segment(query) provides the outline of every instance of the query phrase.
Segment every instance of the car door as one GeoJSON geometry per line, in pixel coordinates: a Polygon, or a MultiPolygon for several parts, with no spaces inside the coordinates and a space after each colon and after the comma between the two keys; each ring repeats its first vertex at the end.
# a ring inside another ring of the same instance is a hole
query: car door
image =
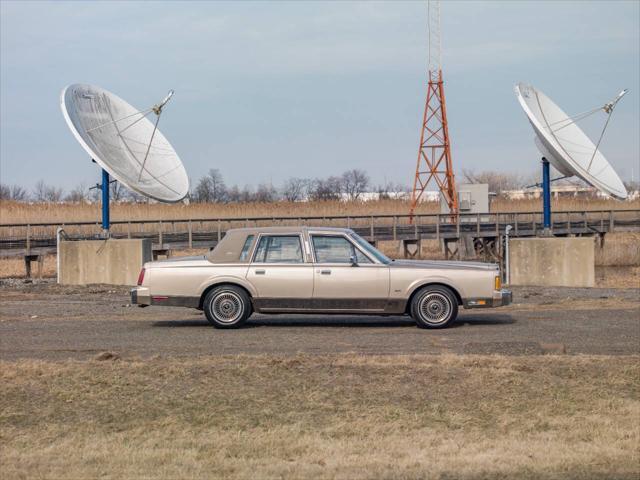
{"type": "Polygon", "coordinates": [[[311,233],[310,237],[314,258],[314,277],[313,304],[314,308],[324,310],[367,311],[382,311],[387,304],[389,295],[389,266],[377,262],[360,249],[348,236],[341,234],[311,233]],[[357,265],[353,265],[351,259],[354,255],[357,260],[357,265]]]}
{"type": "Polygon", "coordinates": [[[307,308],[312,297],[313,287],[313,265],[303,249],[303,240],[301,234],[261,234],[258,239],[254,254],[246,276],[247,280],[252,284],[257,292],[254,302],[259,310],[266,311],[297,310],[307,308]]]}

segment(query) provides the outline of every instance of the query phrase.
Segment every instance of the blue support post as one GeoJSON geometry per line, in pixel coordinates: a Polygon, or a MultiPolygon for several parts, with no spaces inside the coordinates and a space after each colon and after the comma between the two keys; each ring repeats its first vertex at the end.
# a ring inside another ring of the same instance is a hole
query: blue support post
{"type": "Polygon", "coordinates": [[[543,170],[543,180],[542,184],[543,192],[543,226],[545,233],[549,234],[551,230],[551,200],[550,177],[550,166],[548,161],[543,156],[542,160],[543,170]]]}
{"type": "Polygon", "coordinates": [[[109,192],[109,185],[110,181],[108,172],[103,169],[102,172],[102,182],[101,186],[102,194],[102,226],[103,230],[108,232],[110,227],[109,192]]]}

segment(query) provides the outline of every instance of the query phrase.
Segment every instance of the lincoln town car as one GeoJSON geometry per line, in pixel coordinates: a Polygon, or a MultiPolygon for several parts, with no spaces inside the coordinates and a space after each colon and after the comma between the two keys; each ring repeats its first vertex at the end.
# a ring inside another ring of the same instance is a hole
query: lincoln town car
{"type": "Polygon", "coordinates": [[[267,227],[229,230],[216,247],[205,256],[177,258],[146,263],[140,273],[137,286],[131,292],[132,303],[141,306],[180,306],[202,310],[210,323],[217,328],[238,328],[255,312],[262,314],[360,314],[381,315],[409,315],[420,328],[443,328],[455,321],[459,309],[499,307],[511,303],[511,292],[502,288],[498,265],[477,262],[392,260],[350,229],[302,227],[267,227]]]}

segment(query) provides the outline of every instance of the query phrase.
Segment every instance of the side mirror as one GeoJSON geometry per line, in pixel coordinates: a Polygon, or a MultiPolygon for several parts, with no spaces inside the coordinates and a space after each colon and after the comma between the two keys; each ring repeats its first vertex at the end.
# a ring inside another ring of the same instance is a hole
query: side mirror
{"type": "Polygon", "coordinates": [[[354,267],[358,266],[357,258],[356,255],[351,255],[350,258],[350,262],[352,267],[354,267]]]}

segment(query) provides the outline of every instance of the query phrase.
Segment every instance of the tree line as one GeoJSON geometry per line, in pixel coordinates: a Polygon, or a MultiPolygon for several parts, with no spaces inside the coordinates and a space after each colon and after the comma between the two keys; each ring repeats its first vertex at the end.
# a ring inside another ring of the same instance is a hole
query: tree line
{"type": "MultiPolygon", "coordinates": [[[[400,184],[388,183],[380,185],[373,185],[368,174],[360,169],[347,170],[341,175],[318,178],[310,178],[290,177],[278,187],[266,183],[250,186],[227,185],[219,169],[212,169],[195,183],[189,197],[191,202],[204,203],[241,203],[252,202],[346,200],[354,201],[361,200],[365,193],[374,193],[376,198],[382,199],[403,197],[407,199],[411,188],[400,184]]],[[[17,185],[8,185],[0,182],[0,200],[8,200],[20,202],[70,202],[75,203],[100,201],[101,191],[95,187],[88,188],[86,184],[80,184],[66,192],[61,188],[49,185],[40,179],[31,191],[17,185]]],[[[539,180],[535,174],[526,175],[492,171],[483,171],[479,172],[464,169],[456,178],[457,183],[487,183],[490,191],[499,194],[505,191],[519,189],[536,184],[539,180]]],[[[145,197],[126,188],[120,182],[112,182],[109,187],[112,201],[147,202],[145,197]]],[[[639,187],[638,182],[624,182],[629,191],[636,191],[639,187]]]]}
{"type": "MultiPolygon", "coordinates": [[[[198,203],[229,203],[289,201],[293,202],[307,200],[360,200],[364,193],[372,191],[380,198],[390,198],[395,192],[406,192],[408,188],[391,183],[382,185],[372,186],[369,175],[364,170],[354,169],[346,171],[341,175],[310,179],[311,178],[290,177],[278,188],[271,184],[262,183],[254,187],[247,185],[240,187],[236,185],[228,186],[219,169],[212,169],[195,183],[189,196],[190,201],[198,203]]],[[[9,185],[0,183],[0,200],[8,200],[20,202],[71,202],[75,203],[100,201],[101,191],[95,186],[90,188],[85,184],[80,184],[67,192],[61,188],[50,185],[41,180],[30,191],[18,185],[9,185]]],[[[126,188],[120,182],[112,182],[109,187],[112,201],[145,202],[145,197],[126,188]]]]}

